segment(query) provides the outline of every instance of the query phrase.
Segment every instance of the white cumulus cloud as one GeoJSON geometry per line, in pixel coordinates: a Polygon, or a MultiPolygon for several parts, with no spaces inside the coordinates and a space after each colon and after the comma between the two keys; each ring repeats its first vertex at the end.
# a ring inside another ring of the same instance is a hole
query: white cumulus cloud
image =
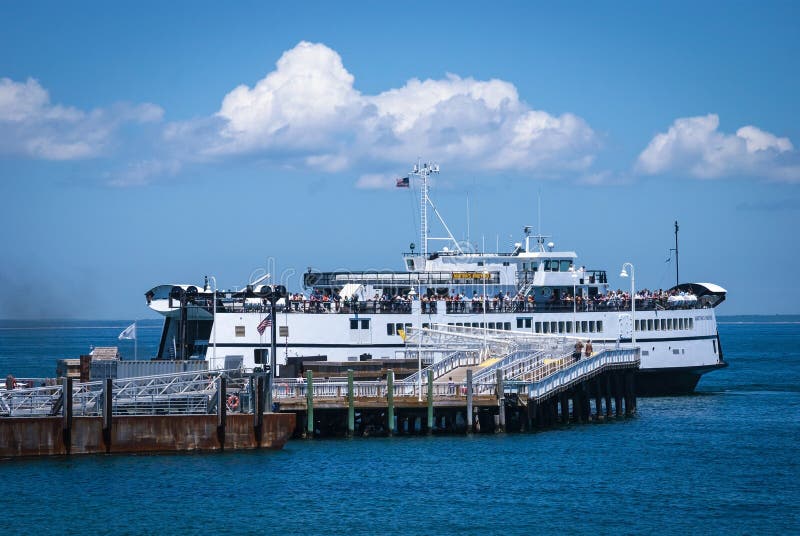
{"type": "Polygon", "coordinates": [[[0,78],[0,154],[51,160],[71,160],[99,156],[108,145],[114,133],[125,123],[146,123],[160,121],[164,113],[160,107],[148,103],[136,105],[121,103],[108,108],[85,111],[76,108],[51,104],[48,92],[34,78],[23,82],[17,82],[8,78],[0,78]]]}
{"type": "Polygon", "coordinates": [[[675,120],[666,133],[658,133],[639,156],[636,165],[636,170],[640,173],[653,175],[668,172],[683,172],[697,178],[708,179],[732,176],[751,176],[791,182],[800,182],[800,159],[790,140],[762,130],[754,126],[745,126],[738,129],[734,135],[719,131],[719,117],[713,113],[705,116],[688,117],[675,120]]]}
{"type": "MultiPolygon", "coordinates": [[[[568,113],[556,115],[533,109],[521,100],[513,84],[500,80],[482,81],[450,74],[439,80],[410,80],[402,86],[371,95],[356,90],[354,76],[345,68],[339,53],[322,44],[302,42],[283,54],[272,71],[252,86],[240,85],[224,96],[219,110],[214,116],[191,121],[170,124],[164,133],[167,140],[181,147],[194,147],[192,153],[208,157],[229,157],[246,154],[275,158],[299,167],[335,171],[357,168],[388,169],[422,156],[484,169],[555,172],[588,168],[600,144],[598,136],[583,119],[568,113]]],[[[374,179],[358,181],[360,185],[374,184],[374,179]]]]}

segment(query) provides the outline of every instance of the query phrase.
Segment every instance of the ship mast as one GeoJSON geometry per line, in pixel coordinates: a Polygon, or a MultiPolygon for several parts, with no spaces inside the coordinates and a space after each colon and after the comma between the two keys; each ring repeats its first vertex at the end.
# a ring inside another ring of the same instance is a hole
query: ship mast
{"type": "Polygon", "coordinates": [[[428,257],[428,242],[434,240],[438,240],[451,241],[458,253],[463,253],[463,251],[451,232],[428,194],[429,188],[428,180],[430,175],[434,173],[439,174],[439,168],[438,164],[428,162],[423,164],[419,159],[417,164],[415,164],[410,175],[415,176],[420,179],[422,183],[420,197],[420,223],[422,263],[423,271],[428,257]],[[427,208],[429,204],[447,233],[448,237],[430,237],[428,234],[428,225],[427,208]]]}
{"type": "Polygon", "coordinates": [[[674,224],[675,240],[675,245],[676,267],[676,286],[680,285],[679,284],[679,265],[678,242],[678,234],[679,228],[678,223],[676,220],[674,224]]]}

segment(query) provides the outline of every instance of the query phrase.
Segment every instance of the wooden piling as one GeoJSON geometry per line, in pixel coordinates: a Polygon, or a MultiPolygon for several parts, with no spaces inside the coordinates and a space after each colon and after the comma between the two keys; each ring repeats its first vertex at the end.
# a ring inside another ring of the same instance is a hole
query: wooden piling
{"type": "Polygon", "coordinates": [[[503,373],[501,369],[498,369],[496,373],[497,381],[498,411],[499,412],[498,427],[497,432],[505,432],[506,426],[505,401],[504,392],[503,373]]]}
{"type": "Polygon", "coordinates": [[[309,370],[306,373],[306,385],[307,387],[306,392],[307,420],[306,431],[307,437],[313,437],[315,428],[314,423],[313,385],[313,371],[309,370]]]}
{"type": "Polygon", "coordinates": [[[220,376],[217,381],[218,382],[217,391],[217,437],[220,445],[220,449],[224,449],[225,441],[225,428],[227,412],[227,388],[226,379],[224,376],[220,376]]]}
{"type": "Polygon", "coordinates": [[[433,432],[434,424],[434,417],[433,394],[433,371],[428,369],[427,374],[427,433],[430,434],[433,432]]]}
{"type": "Polygon", "coordinates": [[[65,377],[62,381],[62,428],[63,438],[66,454],[69,454],[71,449],[71,438],[73,410],[73,378],[69,377],[65,377]]]}
{"type": "Polygon", "coordinates": [[[467,434],[472,433],[473,429],[473,370],[469,368],[466,372],[467,392],[467,408],[466,412],[467,434]]]}
{"type": "Polygon", "coordinates": [[[354,393],[354,373],[352,369],[348,369],[348,383],[347,387],[348,409],[347,434],[350,438],[354,435],[355,429],[354,393]]]}
{"type": "Polygon", "coordinates": [[[394,432],[395,426],[394,395],[393,391],[394,373],[392,369],[387,370],[387,433],[391,436],[394,432]]]}
{"type": "Polygon", "coordinates": [[[560,410],[560,420],[562,424],[568,424],[570,419],[569,414],[569,399],[568,394],[565,390],[559,394],[560,410]]]}
{"type": "Polygon", "coordinates": [[[110,378],[106,378],[103,388],[103,441],[107,452],[110,452],[111,444],[111,432],[113,408],[113,380],[110,378]]]}

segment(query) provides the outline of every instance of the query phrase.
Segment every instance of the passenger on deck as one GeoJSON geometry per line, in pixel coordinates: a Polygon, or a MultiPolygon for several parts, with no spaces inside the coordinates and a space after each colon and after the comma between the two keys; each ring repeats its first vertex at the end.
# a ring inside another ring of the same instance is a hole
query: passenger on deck
{"type": "Polygon", "coordinates": [[[587,340],[586,342],[585,349],[585,357],[591,357],[593,353],[593,350],[591,340],[587,340]]]}
{"type": "Polygon", "coordinates": [[[582,351],[584,346],[582,341],[578,340],[575,344],[574,350],[572,354],[573,358],[576,362],[580,360],[582,351]]]}

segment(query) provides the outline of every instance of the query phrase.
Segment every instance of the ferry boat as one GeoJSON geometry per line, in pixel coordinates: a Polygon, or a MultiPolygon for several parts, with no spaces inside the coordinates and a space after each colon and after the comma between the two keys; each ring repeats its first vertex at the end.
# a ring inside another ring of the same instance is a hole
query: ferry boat
{"type": "MultiPolygon", "coordinates": [[[[303,275],[303,292],[286,294],[284,287],[261,284],[270,277],[265,276],[238,290],[219,290],[206,279],[202,285],[166,284],[154,287],[145,294],[148,306],[165,317],[157,359],[205,359],[211,369],[262,366],[270,363],[271,336],[275,334],[276,377],[294,377],[304,359],[342,363],[372,359],[394,359],[403,354],[405,330],[411,326],[425,328],[435,324],[561,335],[599,342],[639,345],[642,363],[636,382],[638,393],[645,396],[693,393],[702,374],[725,366],[714,309],[725,300],[726,290],[712,283],[683,283],[663,291],[635,291],[633,304],[629,293],[611,291],[606,271],[580,265],[575,251],[558,251],[546,235],[533,234],[531,227],[525,227],[523,239],[509,252],[473,252],[455,239],[429,196],[429,176],[439,171],[438,165],[416,164],[410,176],[420,182],[421,231],[419,252],[412,242],[402,271],[319,271],[311,268],[303,275]],[[428,212],[430,206],[447,236],[429,237],[428,212]],[[445,241],[445,247],[429,250],[432,241],[445,241]],[[275,301],[276,288],[282,296],[275,301]]],[[[621,275],[634,278],[633,267],[626,263],[621,275]]]]}

